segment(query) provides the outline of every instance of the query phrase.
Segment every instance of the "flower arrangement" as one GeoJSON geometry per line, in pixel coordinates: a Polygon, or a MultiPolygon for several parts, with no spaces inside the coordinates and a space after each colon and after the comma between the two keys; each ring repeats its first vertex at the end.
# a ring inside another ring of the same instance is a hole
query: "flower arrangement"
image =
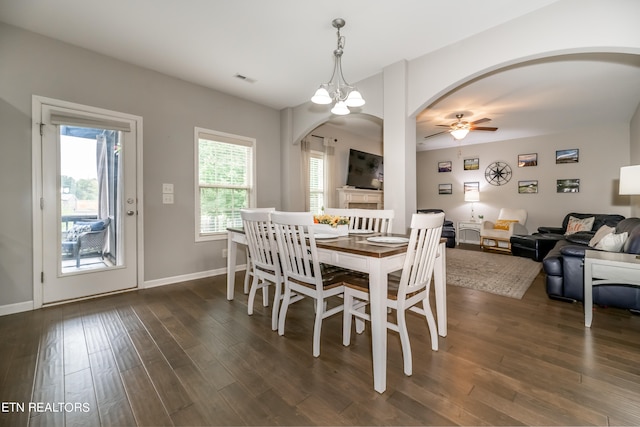
{"type": "Polygon", "coordinates": [[[314,224],[327,224],[335,228],[339,225],[345,225],[349,224],[349,218],[345,217],[342,217],[334,215],[329,215],[323,214],[325,215],[314,215],[314,224]]]}

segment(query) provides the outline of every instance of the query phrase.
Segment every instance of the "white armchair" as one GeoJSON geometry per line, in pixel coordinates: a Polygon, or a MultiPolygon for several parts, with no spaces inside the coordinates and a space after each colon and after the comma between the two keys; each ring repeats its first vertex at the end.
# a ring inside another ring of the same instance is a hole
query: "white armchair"
{"type": "Polygon", "coordinates": [[[526,209],[515,209],[501,208],[497,222],[488,221],[484,221],[481,226],[480,237],[481,235],[481,247],[484,249],[511,253],[511,248],[510,239],[512,235],[528,235],[529,233],[525,226],[527,215],[526,209]]]}

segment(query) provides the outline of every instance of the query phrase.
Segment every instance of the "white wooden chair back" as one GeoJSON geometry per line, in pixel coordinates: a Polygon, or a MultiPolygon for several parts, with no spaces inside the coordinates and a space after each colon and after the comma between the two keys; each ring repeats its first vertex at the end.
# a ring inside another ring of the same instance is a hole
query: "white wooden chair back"
{"type": "Polygon", "coordinates": [[[389,209],[385,210],[361,209],[356,209],[355,212],[357,226],[353,225],[358,229],[368,230],[381,233],[391,233],[393,221],[395,215],[394,211],[389,209]]]}
{"type": "Polygon", "coordinates": [[[270,215],[274,228],[284,276],[286,280],[294,280],[314,286],[319,293],[322,289],[322,278],[317,253],[315,238],[313,234],[308,232],[313,226],[313,215],[308,212],[275,212],[270,215]]]}
{"type": "MultiPolygon", "coordinates": [[[[398,289],[397,297],[399,310],[408,297],[416,298],[417,293],[429,292],[434,268],[439,249],[439,243],[445,216],[443,212],[435,214],[412,214],[410,239],[398,289]]],[[[424,299],[424,296],[418,298],[424,299]]]]}
{"type": "Polygon", "coordinates": [[[278,274],[280,269],[277,259],[277,243],[273,234],[270,216],[272,211],[266,210],[252,210],[241,210],[241,216],[250,254],[251,260],[257,268],[273,271],[278,274]]]}

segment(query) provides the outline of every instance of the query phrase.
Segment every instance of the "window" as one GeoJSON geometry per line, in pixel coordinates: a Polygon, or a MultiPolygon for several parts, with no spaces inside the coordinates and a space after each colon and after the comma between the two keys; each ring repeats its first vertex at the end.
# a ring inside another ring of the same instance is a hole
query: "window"
{"type": "Polygon", "coordinates": [[[242,227],[240,209],[251,207],[255,206],[255,184],[254,180],[255,172],[255,139],[195,128],[196,178],[196,241],[226,238],[226,228],[231,227],[242,227]]]}
{"type": "Polygon", "coordinates": [[[324,167],[324,160],[323,153],[311,150],[309,160],[309,177],[310,211],[314,214],[321,214],[324,207],[324,180],[325,176],[324,167]]]}

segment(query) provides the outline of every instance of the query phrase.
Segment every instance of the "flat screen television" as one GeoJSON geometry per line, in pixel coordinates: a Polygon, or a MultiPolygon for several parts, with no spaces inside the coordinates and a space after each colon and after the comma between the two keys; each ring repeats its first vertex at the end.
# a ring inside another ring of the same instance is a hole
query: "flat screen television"
{"type": "Polygon", "coordinates": [[[371,189],[378,190],[382,189],[383,181],[383,157],[379,155],[364,152],[353,149],[350,149],[348,167],[347,185],[363,189],[371,189]]]}

